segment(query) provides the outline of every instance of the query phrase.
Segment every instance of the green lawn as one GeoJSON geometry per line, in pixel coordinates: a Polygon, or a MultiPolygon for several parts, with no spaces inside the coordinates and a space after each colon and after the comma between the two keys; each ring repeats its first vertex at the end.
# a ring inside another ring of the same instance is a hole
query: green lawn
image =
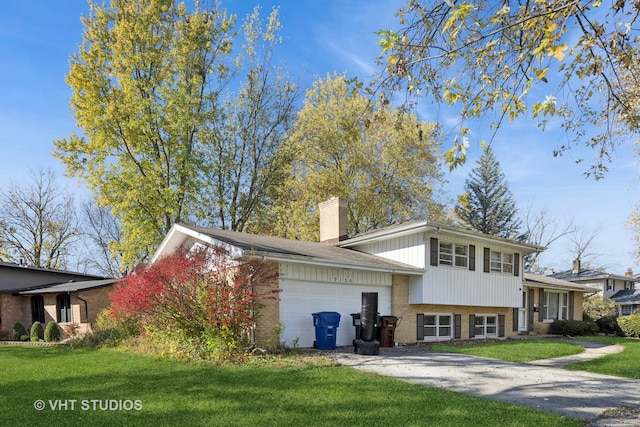
{"type": "Polygon", "coordinates": [[[628,338],[606,337],[581,337],[580,339],[612,343],[624,346],[624,350],[620,353],[612,354],[597,358],[590,361],[571,364],[566,366],[566,369],[579,370],[634,379],[640,379],[640,365],[638,362],[640,359],[640,340],[628,338]]]}
{"type": "Polygon", "coordinates": [[[511,340],[494,342],[450,345],[438,344],[431,345],[434,351],[446,352],[464,354],[497,359],[513,362],[526,362],[530,361],[571,355],[581,353],[584,349],[582,345],[556,340],[528,340],[511,340]]]}
{"type": "Polygon", "coordinates": [[[0,347],[0,411],[3,425],[99,426],[126,425],[154,426],[199,425],[230,426],[505,426],[581,426],[579,421],[541,412],[534,409],[477,398],[443,390],[415,385],[326,363],[301,363],[298,355],[281,361],[229,366],[220,366],[167,360],[110,349],[91,350],[48,347],[4,346],[0,347]],[[43,404],[44,409],[36,410],[37,404],[43,404]]]}

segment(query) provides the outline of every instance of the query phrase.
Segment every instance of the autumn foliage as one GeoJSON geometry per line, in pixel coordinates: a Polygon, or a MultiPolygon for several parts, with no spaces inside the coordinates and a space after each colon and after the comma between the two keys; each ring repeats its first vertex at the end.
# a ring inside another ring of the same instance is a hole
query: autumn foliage
{"type": "Polygon", "coordinates": [[[111,315],[128,323],[134,322],[145,337],[164,344],[175,354],[207,358],[223,356],[226,358],[241,351],[250,344],[250,333],[260,309],[262,298],[277,298],[277,287],[271,286],[272,291],[256,293],[256,287],[276,284],[277,272],[272,265],[256,260],[238,262],[229,258],[223,249],[211,249],[192,251],[181,250],[134,272],[117,285],[110,296],[112,302],[111,315]]]}

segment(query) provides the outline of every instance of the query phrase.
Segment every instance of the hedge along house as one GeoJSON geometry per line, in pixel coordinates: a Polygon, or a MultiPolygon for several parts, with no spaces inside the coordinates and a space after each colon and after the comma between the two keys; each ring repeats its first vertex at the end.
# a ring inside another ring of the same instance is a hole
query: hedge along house
{"type": "MultiPolygon", "coordinates": [[[[271,286],[281,289],[280,301],[269,301],[263,309],[255,331],[256,340],[272,337],[279,324],[283,327],[282,339],[287,345],[312,346],[315,336],[312,313],[323,311],[340,312],[341,318],[337,333],[337,345],[351,345],[356,333],[350,315],[361,311],[361,292],[378,292],[378,310],[381,315],[392,315],[400,318],[395,333],[395,340],[400,342],[435,341],[475,338],[500,338],[529,332],[536,319],[530,321],[528,313],[534,311],[535,299],[523,301],[524,291],[544,285],[535,282],[524,287],[523,257],[544,248],[454,227],[415,221],[392,226],[351,238],[347,237],[347,206],[344,200],[334,198],[320,205],[320,242],[307,242],[176,224],[167,235],[153,257],[152,262],[182,247],[222,246],[236,259],[256,257],[278,265],[278,282],[271,286]]],[[[577,291],[573,307],[575,314],[580,310],[582,293],[577,291]]]]}
{"type": "Polygon", "coordinates": [[[80,333],[89,330],[94,323],[97,313],[110,305],[108,294],[117,280],[93,275],[0,262],[0,330],[5,335],[10,335],[15,323],[19,322],[28,328],[37,320],[44,324],[52,320],[58,322],[61,326],[76,323],[80,333]]]}

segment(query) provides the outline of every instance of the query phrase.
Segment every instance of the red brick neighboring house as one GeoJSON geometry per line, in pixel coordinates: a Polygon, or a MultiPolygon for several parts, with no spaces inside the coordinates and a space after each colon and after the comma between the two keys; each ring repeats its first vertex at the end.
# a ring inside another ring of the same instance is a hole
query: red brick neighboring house
{"type": "Polygon", "coordinates": [[[13,263],[0,262],[0,333],[5,336],[10,335],[16,322],[21,322],[28,330],[35,321],[45,324],[53,319],[63,327],[69,324],[77,324],[81,333],[89,330],[99,312],[110,304],[108,295],[117,279],[66,271],[27,266],[13,263]]]}

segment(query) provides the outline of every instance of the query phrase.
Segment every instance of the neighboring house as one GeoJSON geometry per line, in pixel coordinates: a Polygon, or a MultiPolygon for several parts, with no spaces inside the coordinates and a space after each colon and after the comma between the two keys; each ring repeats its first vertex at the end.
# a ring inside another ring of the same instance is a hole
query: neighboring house
{"type": "Polygon", "coordinates": [[[108,294],[117,280],[103,277],[72,272],[27,266],[12,263],[0,262],[0,329],[5,335],[10,334],[16,322],[21,322],[28,330],[35,321],[45,324],[53,319],[63,327],[69,324],[77,324],[80,332],[88,331],[95,322],[97,313],[110,305],[108,294]]]}
{"type": "Polygon", "coordinates": [[[548,276],[562,280],[589,286],[593,288],[604,298],[610,298],[616,293],[621,290],[635,289],[635,285],[640,279],[634,277],[632,270],[628,269],[624,275],[617,275],[608,273],[601,271],[589,269],[585,269],[581,267],[581,261],[578,259],[573,261],[573,266],[571,270],[549,274],[548,276]]]}
{"type": "Polygon", "coordinates": [[[581,263],[579,259],[573,261],[573,269],[548,275],[551,277],[587,286],[593,288],[600,297],[613,299],[618,315],[635,313],[636,306],[640,305],[640,295],[636,294],[636,285],[640,280],[640,278],[636,277],[631,269],[627,270],[624,275],[620,275],[612,274],[601,271],[581,268],[581,263]]]}
{"type": "Polygon", "coordinates": [[[614,302],[616,309],[616,315],[621,316],[636,314],[640,311],[640,289],[623,289],[614,294],[611,298],[614,302]]]}
{"type": "Polygon", "coordinates": [[[267,302],[261,313],[255,333],[256,340],[271,338],[279,325],[283,327],[282,338],[286,345],[313,346],[315,334],[312,313],[323,311],[340,312],[341,320],[337,333],[337,345],[350,345],[355,337],[351,314],[360,312],[362,292],[378,292],[378,313],[399,317],[394,340],[401,342],[432,341],[457,339],[506,337],[535,330],[536,323],[544,326],[556,318],[581,319],[583,287],[559,281],[551,283],[531,277],[526,283],[523,271],[523,257],[530,253],[544,250],[540,247],[457,228],[417,221],[392,226],[347,239],[347,210],[345,201],[334,198],[320,205],[320,243],[307,242],[176,224],[166,236],[152,260],[168,255],[181,247],[222,246],[236,259],[257,258],[277,264],[279,272],[277,287],[281,290],[279,301],[267,302]],[[545,315],[531,318],[535,305],[540,303],[540,295],[544,301],[545,315]],[[560,304],[555,315],[556,301],[560,304]],[[528,297],[533,289],[533,298],[528,297]]]}

